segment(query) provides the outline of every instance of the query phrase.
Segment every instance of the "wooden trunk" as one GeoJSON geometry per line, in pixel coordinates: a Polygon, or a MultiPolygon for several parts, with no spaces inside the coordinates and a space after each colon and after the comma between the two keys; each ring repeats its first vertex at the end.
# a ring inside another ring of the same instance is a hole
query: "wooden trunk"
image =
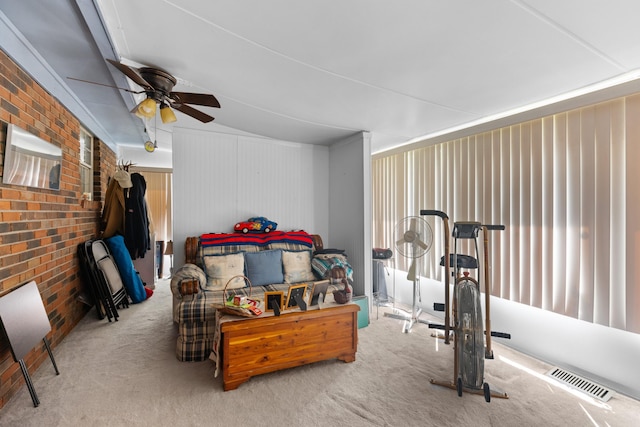
{"type": "Polygon", "coordinates": [[[303,312],[299,311],[284,313],[280,316],[272,316],[221,323],[222,343],[221,341],[222,357],[223,386],[225,391],[234,389],[253,376],[324,360],[335,358],[348,362],[354,361],[357,348],[357,315],[360,308],[355,304],[348,304],[303,312]]]}

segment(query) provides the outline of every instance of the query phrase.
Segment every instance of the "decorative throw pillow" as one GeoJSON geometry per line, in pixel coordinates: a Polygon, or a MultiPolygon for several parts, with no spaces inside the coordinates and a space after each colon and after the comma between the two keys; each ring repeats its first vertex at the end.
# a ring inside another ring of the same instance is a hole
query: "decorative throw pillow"
{"type": "Polygon", "coordinates": [[[283,251],[282,255],[284,271],[284,283],[295,283],[316,280],[311,268],[311,251],[283,251]]]}
{"type": "Polygon", "coordinates": [[[260,286],[272,284],[279,284],[283,283],[284,278],[282,270],[282,250],[266,250],[257,252],[247,252],[244,254],[246,274],[253,286],[260,286]]]}
{"type": "Polygon", "coordinates": [[[229,289],[245,288],[246,283],[243,277],[237,277],[231,283],[227,284],[232,277],[240,275],[244,275],[244,256],[242,252],[234,254],[214,256],[204,256],[205,271],[207,278],[207,290],[218,290],[229,289]]]}
{"type": "Polygon", "coordinates": [[[348,262],[347,261],[347,256],[343,253],[332,252],[328,252],[326,253],[316,253],[314,257],[315,258],[319,258],[325,260],[329,260],[331,261],[338,260],[344,263],[348,262]]]}
{"type": "Polygon", "coordinates": [[[345,268],[346,273],[348,279],[353,280],[353,269],[343,256],[338,256],[327,258],[320,256],[315,256],[311,262],[311,266],[313,270],[319,278],[328,278],[331,269],[336,266],[345,268]]]}

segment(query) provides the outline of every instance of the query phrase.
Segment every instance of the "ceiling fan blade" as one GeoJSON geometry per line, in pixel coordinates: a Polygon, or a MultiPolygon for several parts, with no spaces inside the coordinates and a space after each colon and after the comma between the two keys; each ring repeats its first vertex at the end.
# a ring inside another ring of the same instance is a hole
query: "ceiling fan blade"
{"type": "Polygon", "coordinates": [[[204,123],[211,122],[215,118],[185,104],[174,104],[176,105],[171,105],[173,108],[198,120],[204,123]]]}
{"type": "Polygon", "coordinates": [[[179,104],[192,104],[213,107],[220,108],[220,105],[217,99],[213,95],[207,94],[198,93],[178,92],[170,92],[169,97],[179,104]]]}
{"type": "Polygon", "coordinates": [[[82,82],[106,87],[113,88],[117,89],[136,94],[144,93],[146,91],[134,91],[130,89],[120,87],[101,83],[90,81],[72,77],[67,77],[68,79],[82,82]]]}
{"type": "Polygon", "coordinates": [[[142,87],[148,90],[154,90],[151,84],[148,83],[140,74],[137,69],[133,68],[121,63],[107,58],[106,60],[114,66],[128,77],[137,84],[142,87]]]}

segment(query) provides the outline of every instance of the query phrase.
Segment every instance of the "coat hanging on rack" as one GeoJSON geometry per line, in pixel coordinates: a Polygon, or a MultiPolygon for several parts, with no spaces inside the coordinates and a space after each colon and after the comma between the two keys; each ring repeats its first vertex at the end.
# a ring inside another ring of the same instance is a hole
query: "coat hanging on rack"
{"type": "Polygon", "coordinates": [[[132,185],[125,200],[125,222],[124,233],[125,243],[133,260],[144,257],[145,254],[150,248],[149,220],[145,196],[146,190],[146,182],[143,176],[137,172],[130,175],[132,185]]]}
{"type": "Polygon", "coordinates": [[[129,189],[133,186],[128,170],[130,164],[122,163],[118,168],[112,179],[110,179],[105,198],[105,202],[101,219],[101,229],[103,238],[108,238],[118,234],[125,235],[125,199],[129,192],[129,189]]]}

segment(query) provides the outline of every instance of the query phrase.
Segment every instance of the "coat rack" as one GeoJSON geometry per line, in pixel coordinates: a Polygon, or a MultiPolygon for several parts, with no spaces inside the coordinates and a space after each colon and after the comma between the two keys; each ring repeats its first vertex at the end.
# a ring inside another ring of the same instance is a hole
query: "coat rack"
{"type": "Polygon", "coordinates": [[[119,170],[123,170],[127,172],[129,172],[130,167],[135,166],[135,163],[134,163],[130,161],[125,162],[122,160],[121,159],[118,163],[118,168],[119,170]]]}

